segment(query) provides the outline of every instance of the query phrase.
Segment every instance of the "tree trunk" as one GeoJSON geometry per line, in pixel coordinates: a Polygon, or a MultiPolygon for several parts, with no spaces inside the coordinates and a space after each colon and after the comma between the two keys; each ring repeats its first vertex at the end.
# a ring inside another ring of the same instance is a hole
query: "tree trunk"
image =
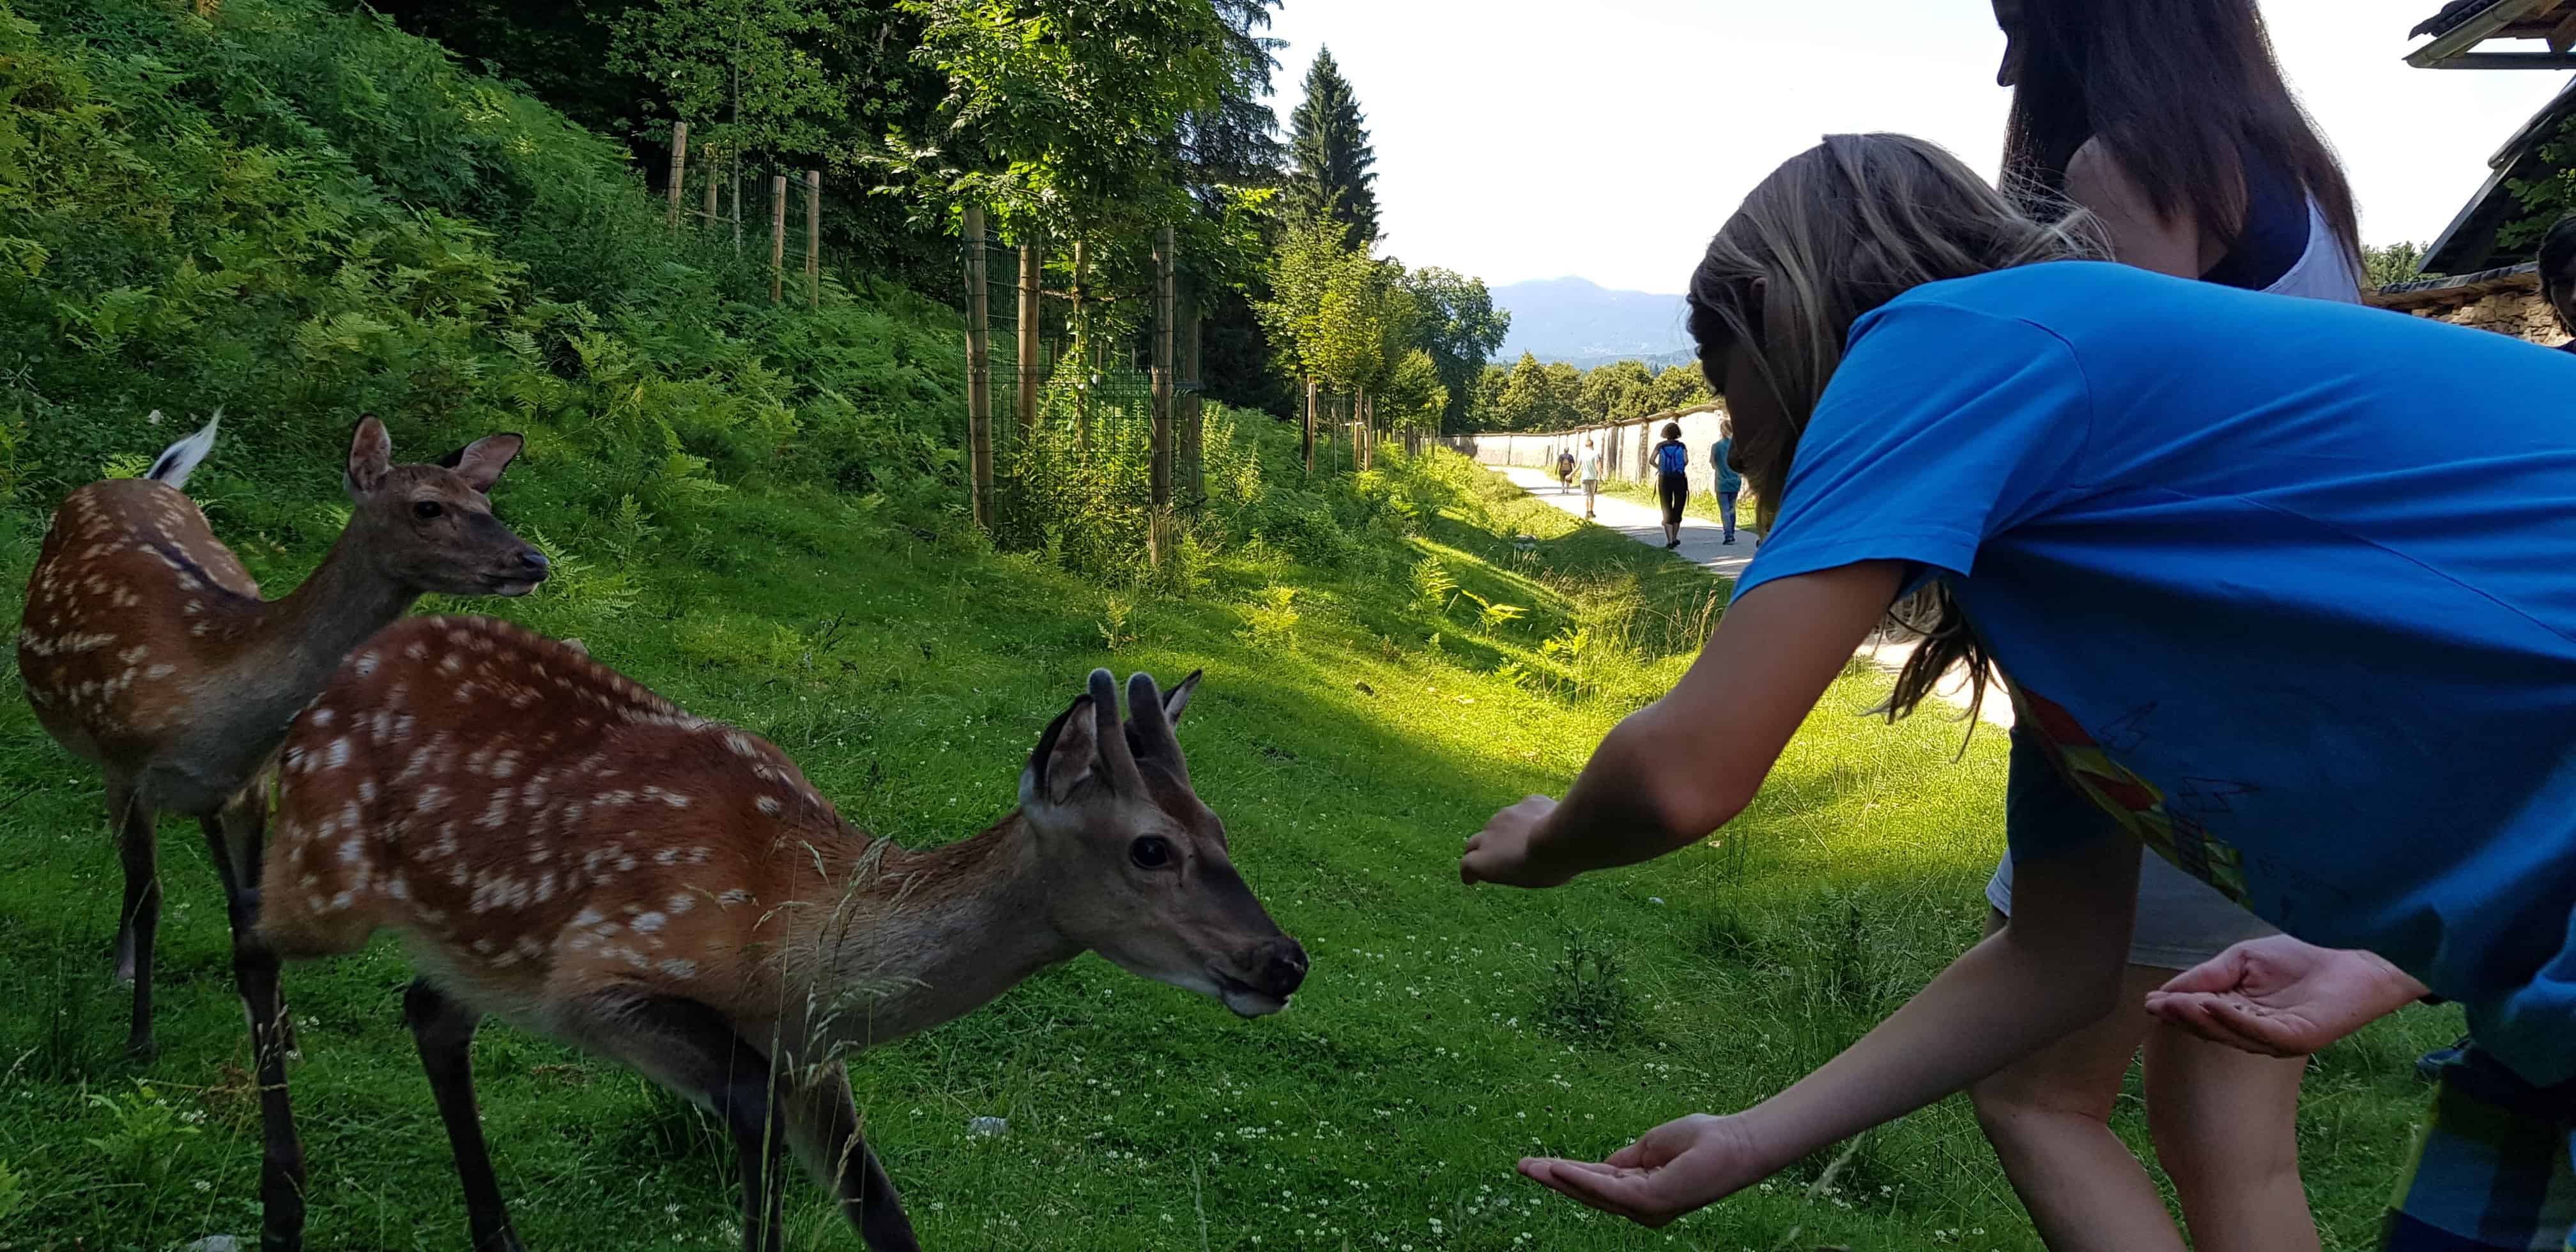
{"type": "Polygon", "coordinates": [[[1173,470],[1175,327],[1177,316],[1175,230],[1167,225],[1158,235],[1155,258],[1156,286],[1149,480],[1152,507],[1159,513],[1171,505],[1173,470]]]}
{"type": "Polygon", "coordinates": [[[672,127],[667,194],[668,203],[666,219],[666,226],[669,231],[676,232],[681,209],[688,143],[688,124],[684,121],[675,121],[672,127]]]}
{"type": "Polygon", "coordinates": [[[1306,380],[1306,392],[1302,438],[1305,473],[1311,478],[1314,471],[1315,455],[1315,437],[1317,421],[1318,381],[1311,377],[1306,380]]]}
{"type": "Polygon", "coordinates": [[[1021,247],[1017,314],[1018,418],[1024,436],[1035,429],[1038,419],[1038,395],[1043,380],[1041,334],[1043,251],[1034,243],[1024,243],[1021,247]]]}
{"type": "Polygon", "coordinates": [[[1072,353],[1077,371],[1076,411],[1078,440],[1085,449],[1089,447],[1091,430],[1092,374],[1085,286],[1087,280],[1088,254],[1087,242],[1078,240],[1074,245],[1071,296],[1071,325],[1072,353]]]}
{"type": "Polygon", "coordinates": [[[976,525],[990,531],[994,520],[994,481],[991,436],[991,407],[987,280],[984,240],[984,212],[980,206],[966,206],[963,225],[967,296],[966,307],[969,371],[970,467],[973,517],[976,525]]]}

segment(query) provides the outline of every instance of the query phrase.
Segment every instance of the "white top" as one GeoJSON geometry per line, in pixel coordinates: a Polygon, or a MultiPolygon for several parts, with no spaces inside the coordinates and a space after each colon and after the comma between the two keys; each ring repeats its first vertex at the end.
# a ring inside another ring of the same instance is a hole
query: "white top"
{"type": "Polygon", "coordinates": [[[2308,199],[2310,226],[2306,248],[2299,261],[2264,291],[2271,293],[2355,303],[2360,302],[2363,276],[2356,268],[2349,248],[2335,234],[2318,203],[2312,195],[2308,199]]]}
{"type": "Polygon", "coordinates": [[[1601,458],[1599,453],[1595,448],[1587,447],[1577,452],[1578,476],[1585,480],[1598,480],[1601,476],[1600,470],[1601,458]]]}

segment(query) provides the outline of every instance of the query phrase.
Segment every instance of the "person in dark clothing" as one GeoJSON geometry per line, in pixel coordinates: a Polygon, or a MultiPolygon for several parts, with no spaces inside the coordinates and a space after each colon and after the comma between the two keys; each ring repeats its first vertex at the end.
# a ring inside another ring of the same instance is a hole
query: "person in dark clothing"
{"type": "MultiPolygon", "coordinates": [[[[2559,219],[2544,236],[2537,255],[2537,266],[2544,296],[2555,312],[2563,330],[2576,336],[2576,212],[2559,219]]],[[[2576,337],[2558,346],[2561,351],[2576,353],[2576,337]]]]}
{"type": "Polygon", "coordinates": [[[1681,427],[1676,423],[1667,423],[1661,428],[1662,440],[1653,450],[1653,458],[1658,470],[1658,490],[1663,509],[1663,527],[1667,537],[1666,549],[1678,549],[1683,512],[1689,496],[1688,468],[1691,458],[1688,448],[1681,441],[1681,427]]]}

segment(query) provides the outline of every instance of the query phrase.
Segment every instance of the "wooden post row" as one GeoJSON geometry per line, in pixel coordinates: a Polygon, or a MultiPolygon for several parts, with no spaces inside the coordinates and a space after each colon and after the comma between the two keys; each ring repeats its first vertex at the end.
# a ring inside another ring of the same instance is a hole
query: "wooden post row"
{"type": "Polygon", "coordinates": [[[966,266],[969,385],[970,466],[973,521],[989,531],[993,524],[994,469],[991,436],[990,364],[988,342],[988,309],[984,209],[971,204],[964,209],[963,234],[966,266]]]}
{"type": "Polygon", "coordinates": [[[774,304],[783,299],[783,273],[786,203],[786,179],[784,174],[774,174],[771,179],[772,205],[771,297],[774,304]]]}
{"type": "Polygon", "coordinates": [[[1175,230],[1167,225],[1158,235],[1155,256],[1156,275],[1155,322],[1153,349],[1151,453],[1149,476],[1152,505],[1158,512],[1171,504],[1173,465],[1175,325],[1177,319],[1175,241],[1175,230]]]}
{"type": "Polygon", "coordinates": [[[805,180],[807,216],[807,250],[805,260],[805,270],[809,309],[819,309],[819,287],[820,207],[821,175],[819,169],[805,171],[805,180]]]}
{"type": "Polygon", "coordinates": [[[1017,300],[1017,342],[1018,392],[1016,399],[1019,424],[1024,434],[1035,429],[1038,419],[1038,396],[1043,377],[1040,339],[1043,257],[1041,249],[1035,243],[1023,243],[1019,250],[1019,282],[1017,300]]]}
{"type": "Polygon", "coordinates": [[[672,129],[667,193],[668,201],[666,224],[668,229],[675,232],[678,225],[685,173],[688,127],[686,121],[674,121],[672,129]]]}
{"type": "Polygon", "coordinates": [[[703,194],[703,212],[708,228],[712,229],[720,219],[719,214],[719,177],[722,167],[715,150],[702,148],[703,194]]]}

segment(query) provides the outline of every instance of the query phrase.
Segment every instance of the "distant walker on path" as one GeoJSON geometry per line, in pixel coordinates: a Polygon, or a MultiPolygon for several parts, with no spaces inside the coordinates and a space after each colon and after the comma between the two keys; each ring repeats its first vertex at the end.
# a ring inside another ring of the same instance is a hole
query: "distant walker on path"
{"type": "Polygon", "coordinates": [[[1592,438],[1586,436],[1579,458],[1579,472],[1585,495],[1585,516],[1588,521],[1595,516],[1595,507],[1601,474],[1602,460],[1592,438]]]}
{"type": "Polygon", "coordinates": [[[1667,550],[1679,548],[1681,522],[1689,494],[1688,476],[1689,450],[1680,440],[1681,429],[1678,423],[1667,422],[1661,429],[1662,441],[1654,448],[1654,461],[1658,469],[1658,490],[1663,510],[1663,525],[1667,550]]]}
{"type": "Polygon", "coordinates": [[[1560,495],[1571,491],[1571,482],[1576,466],[1575,458],[1570,448],[1560,450],[1556,460],[1557,475],[1560,481],[1560,495]]]}
{"type": "Polygon", "coordinates": [[[1736,541],[1736,506],[1742,487],[1741,476],[1731,463],[1732,445],[1732,426],[1721,426],[1721,436],[1712,446],[1711,457],[1715,479],[1714,491],[1719,504],[1723,533],[1722,544],[1733,545],[1736,541]]]}

